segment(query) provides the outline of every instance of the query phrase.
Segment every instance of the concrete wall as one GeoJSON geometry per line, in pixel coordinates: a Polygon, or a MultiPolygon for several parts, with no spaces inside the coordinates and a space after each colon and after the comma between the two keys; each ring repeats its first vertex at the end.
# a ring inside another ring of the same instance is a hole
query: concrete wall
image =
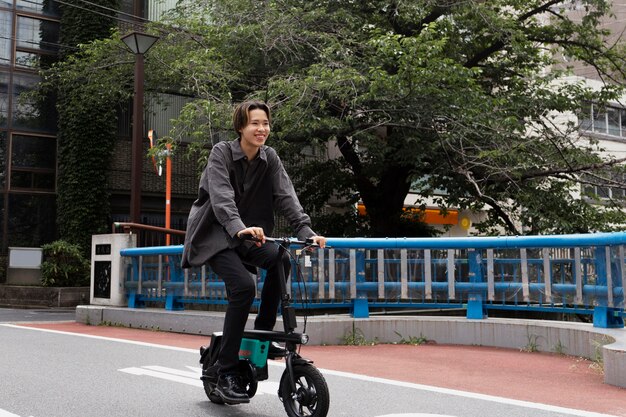
{"type": "Polygon", "coordinates": [[[0,285],[0,306],[9,307],[34,308],[74,307],[80,304],[85,304],[89,302],[89,287],[47,287],[31,286],[9,285],[0,285]]]}

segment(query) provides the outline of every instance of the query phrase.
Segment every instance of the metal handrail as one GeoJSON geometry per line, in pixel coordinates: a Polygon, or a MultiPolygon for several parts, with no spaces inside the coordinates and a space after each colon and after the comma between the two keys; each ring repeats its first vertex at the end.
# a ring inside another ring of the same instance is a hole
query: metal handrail
{"type": "Polygon", "coordinates": [[[133,230],[143,230],[161,232],[167,234],[173,234],[181,236],[185,236],[186,232],[181,230],[161,227],[129,222],[114,222],[112,226],[112,233],[117,233],[118,228],[122,228],[124,233],[132,233],[133,230]]]}
{"type": "MultiPolygon", "coordinates": [[[[624,293],[626,286],[626,265],[625,260],[626,232],[588,234],[509,237],[423,238],[374,239],[370,238],[327,238],[330,248],[315,251],[305,263],[304,274],[306,298],[295,302],[296,307],[308,305],[314,308],[349,308],[355,317],[368,316],[368,308],[467,308],[469,318],[483,318],[487,310],[506,309],[594,315],[594,324],[603,327],[623,327],[624,293]]],[[[182,245],[122,249],[119,254],[132,264],[123,281],[133,301],[169,301],[167,305],[181,308],[186,304],[225,304],[226,296],[222,282],[208,267],[181,269],[182,245]]],[[[294,294],[301,290],[293,275],[289,287],[294,294]]],[[[259,289],[263,284],[262,273],[258,278],[259,289]]]]}

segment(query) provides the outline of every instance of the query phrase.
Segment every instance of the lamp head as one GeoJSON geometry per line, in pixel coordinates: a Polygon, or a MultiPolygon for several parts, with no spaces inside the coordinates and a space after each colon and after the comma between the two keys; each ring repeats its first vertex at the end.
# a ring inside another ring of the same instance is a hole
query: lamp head
{"type": "Polygon", "coordinates": [[[134,54],[145,54],[153,45],[159,38],[155,36],[139,32],[132,32],[121,38],[121,39],[134,54]]]}

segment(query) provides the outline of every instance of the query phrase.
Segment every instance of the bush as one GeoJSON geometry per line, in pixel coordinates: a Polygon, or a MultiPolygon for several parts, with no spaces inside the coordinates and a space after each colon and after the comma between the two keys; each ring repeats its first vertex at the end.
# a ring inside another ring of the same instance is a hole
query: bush
{"type": "Polygon", "coordinates": [[[43,261],[41,265],[42,279],[42,285],[46,287],[67,287],[86,286],[90,284],[90,263],[82,254],[80,246],[75,244],[71,244],[63,240],[59,240],[42,246],[43,252],[43,261]]]}

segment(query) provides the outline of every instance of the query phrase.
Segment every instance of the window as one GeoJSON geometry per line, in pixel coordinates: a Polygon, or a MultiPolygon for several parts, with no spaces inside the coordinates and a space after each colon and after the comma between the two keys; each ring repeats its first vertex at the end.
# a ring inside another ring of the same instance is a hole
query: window
{"type": "MultiPolygon", "coordinates": [[[[166,93],[159,93],[154,96],[148,97],[146,105],[149,110],[145,116],[146,125],[155,130],[160,137],[170,133],[173,127],[172,120],[178,118],[186,105],[193,101],[190,97],[166,93]]],[[[184,142],[191,142],[192,138],[187,135],[176,138],[184,142]]],[[[126,126],[130,126],[129,122],[126,126]]]]}
{"type": "Polygon", "coordinates": [[[148,19],[152,21],[159,21],[166,12],[176,7],[177,1],[175,0],[148,0],[147,10],[148,8],[147,15],[148,19]]]}
{"type": "Polygon", "coordinates": [[[33,49],[56,53],[58,50],[59,28],[59,23],[47,20],[39,19],[23,16],[17,16],[17,26],[16,47],[21,48],[33,49]]]}
{"type": "Polygon", "coordinates": [[[36,101],[30,98],[26,100],[25,96],[19,96],[24,93],[36,88],[39,78],[37,75],[28,75],[24,74],[20,75],[15,74],[13,78],[13,101],[12,105],[13,109],[12,117],[13,127],[26,130],[35,131],[41,131],[53,133],[56,131],[56,110],[54,104],[51,100],[46,100],[36,101]]]}
{"type": "Polygon", "coordinates": [[[41,137],[37,136],[13,135],[11,145],[11,181],[10,188],[13,190],[24,189],[55,192],[56,177],[56,140],[52,138],[41,137]]]}
{"type": "Polygon", "coordinates": [[[10,194],[8,197],[8,207],[7,214],[9,218],[7,230],[8,246],[38,247],[55,239],[56,210],[55,195],[10,194]],[[37,218],[37,222],[32,220],[37,218]]]}
{"type": "Polygon", "coordinates": [[[11,12],[7,11],[0,11],[0,65],[4,65],[8,66],[11,62],[11,45],[12,27],[12,23],[11,12]]]}
{"type": "Polygon", "coordinates": [[[26,52],[16,51],[15,64],[16,67],[35,69],[40,67],[40,57],[38,54],[26,52]]]}
{"type": "Polygon", "coordinates": [[[603,106],[596,104],[590,104],[579,114],[580,128],[584,131],[589,131],[602,134],[619,137],[626,137],[626,109],[612,106],[603,106]]]}
{"type": "Polygon", "coordinates": [[[7,127],[8,123],[8,117],[9,97],[8,92],[9,74],[7,73],[0,72],[0,127],[7,127]]]}
{"type": "Polygon", "coordinates": [[[594,105],[593,108],[593,132],[606,133],[606,128],[607,124],[606,119],[607,115],[606,110],[602,108],[594,105]]]}
{"type": "MultiPolygon", "coordinates": [[[[615,186],[610,186],[613,184],[626,182],[626,174],[620,173],[613,173],[610,178],[614,181],[604,185],[600,184],[591,185],[589,184],[583,186],[583,194],[594,199],[607,200],[611,199],[616,200],[626,200],[626,190],[615,186]]],[[[594,182],[598,182],[598,179],[590,179],[594,182]]]]}
{"type": "Polygon", "coordinates": [[[16,8],[20,10],[57,17],[61,16],[60,15],[58,6],[58,2],[54,0],[16,0],[16,8]]]}
{"type": "Polygon", "coordinates": [[[36,69],[47,66],[56,59],[59,48],[58,42],[59,38],[59,23],[47,20],[23,16],[17,16],[17,23],[16,48],[15,66],[21,68],[36,69]]]}
{"type": "Polygon", "coordinates": [[[7,154],[6,156],[7,144],[7,135],[5,131],[0,131],[0,190],[4,190],[5,185],[6,171],[6,162],[7,154]]]}

